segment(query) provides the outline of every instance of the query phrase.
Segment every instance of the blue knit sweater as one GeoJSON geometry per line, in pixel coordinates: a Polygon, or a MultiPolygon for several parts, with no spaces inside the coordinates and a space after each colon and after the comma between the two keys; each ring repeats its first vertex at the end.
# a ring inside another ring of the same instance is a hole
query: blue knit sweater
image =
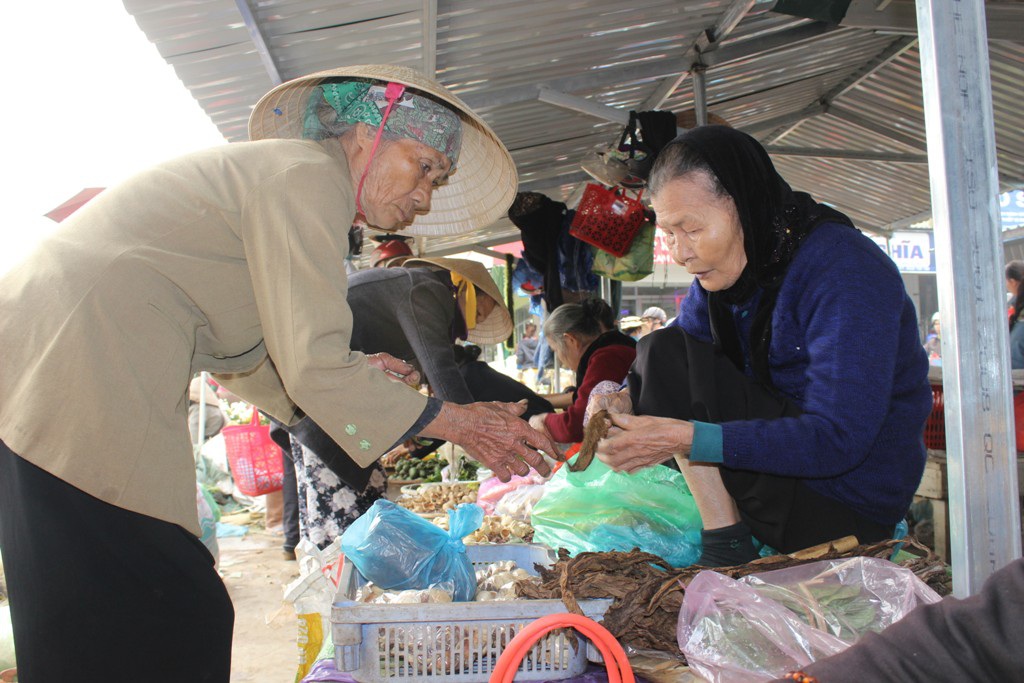
{"type": "MultiPolygon", "coordinates": [[[[721,462],[729,467],[799,478],[812,490],[842,502],[869,519],[893,525],[903,518],[922,477],[926,455],[921,434],[933,401],[927,377],[928,361],[918,338],[916,312],[894,263],[876,244],[855,229],[837,224],[822,224],[806,238],[787,271],[773,312],[769,364],[773,385],[803,409],[801,417],[727,422],[721,425],[721,462]]],[[[694,281],[674,323],[697,338],[711,342],[707,292],[694,281]]],[[[758,296],[751,301],[732,308],[747,365],[745,372],[751,376],[749,332],[758,296]]]]}

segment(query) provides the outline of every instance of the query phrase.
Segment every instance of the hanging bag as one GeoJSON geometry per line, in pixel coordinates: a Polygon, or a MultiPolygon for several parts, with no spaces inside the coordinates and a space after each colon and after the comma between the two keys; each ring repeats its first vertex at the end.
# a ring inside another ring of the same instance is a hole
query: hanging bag
{"type": "Polygon", "coordinates": [[[641,280],[652,274],[654,269],[654,247],[655,227],[653,223],[645,222],[641,227],[628,252],[623,256],[617,257],[601,249],[594,247],[594,254],[592,272],[598,275],[612,280],[623,281],[636,281],[641,280]]]}
{"type": "Polygon", "coordinates": [[[250,424],[246,425],[229,425],[222,429],[228,462],[236,487],[243,494],[249,496],[265,495],[283,489],[283,466],[282,451],[271,438],[269,425],[261,425],[257,408],[253,406],[250,424]]]}
{"type": "Polygon", "coordinates": [[[575,213],[569,231],[570,235],[610,253],[615,256],[622,257],[628,252],[637,233],[645,220],[645,212],[641,200],[642,190],[638,190],[635,197],[629,195],[628,191],[620,188],[612,189],[593,183],[587,185],[575,213]]]}

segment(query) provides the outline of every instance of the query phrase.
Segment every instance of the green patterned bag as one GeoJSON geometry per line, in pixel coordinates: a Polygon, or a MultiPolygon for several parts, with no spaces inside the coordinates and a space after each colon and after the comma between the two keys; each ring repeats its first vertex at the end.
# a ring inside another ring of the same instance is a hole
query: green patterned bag
{"type": "Polygon", "coordinates": [[[600,276],[619,281],[634,281],[641,280],[653,273],[653,255],[655,231],[654,223],[645,222],[640,228],[633,241],[628,252],[623,256],[617,257],[594,246],[594,255],[592,272],[600,276]]]}

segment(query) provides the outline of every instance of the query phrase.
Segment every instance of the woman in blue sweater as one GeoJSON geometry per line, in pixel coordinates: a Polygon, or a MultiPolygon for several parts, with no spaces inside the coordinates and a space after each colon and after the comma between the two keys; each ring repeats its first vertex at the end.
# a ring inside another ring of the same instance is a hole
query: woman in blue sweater
{"type": "Polygon", "coordinates": [[[918,340],[916,312],[893,261],[842,214],[792,189],[777,173],[762,145],[746,134],[718,125],[689,130],[661,151],[649,178],[652,203],[676,261],[696,277],[673,325],[641,340],[626,391],[597,399],[589,412],[605,406],[612,412],[612,429],[598,447],[598,456],[615,470],[634,471],[675,457],[702,513],[704,552],[698,563],[714,567],[743,563],[757,556],[751,536],[785,553],[850,534],[867,543],[889,537],[908,508],[921,477],[926,456],[921,433],[933,399],[927,379],[928,362],[918,340]]]}

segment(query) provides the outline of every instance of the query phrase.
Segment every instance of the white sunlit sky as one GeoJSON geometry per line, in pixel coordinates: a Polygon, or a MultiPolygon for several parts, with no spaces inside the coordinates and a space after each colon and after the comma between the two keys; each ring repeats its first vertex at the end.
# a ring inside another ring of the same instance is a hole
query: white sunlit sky
{"type": "Polygon", "coordinates": [[[5,66],[3,122],[6,134],[2,144],[6,170],[3,183],[3,218],[0,222],[0,275],[28,254],[37,242],[59,226],[43,215],[87,187],[109,187],[147,166],[195,150],[226,143],[218,131],[137,25],[120,0],[56,0],[52,2],[19,2],[4,11],[5,37],[0,43],[0,58],[5,66]]]}

